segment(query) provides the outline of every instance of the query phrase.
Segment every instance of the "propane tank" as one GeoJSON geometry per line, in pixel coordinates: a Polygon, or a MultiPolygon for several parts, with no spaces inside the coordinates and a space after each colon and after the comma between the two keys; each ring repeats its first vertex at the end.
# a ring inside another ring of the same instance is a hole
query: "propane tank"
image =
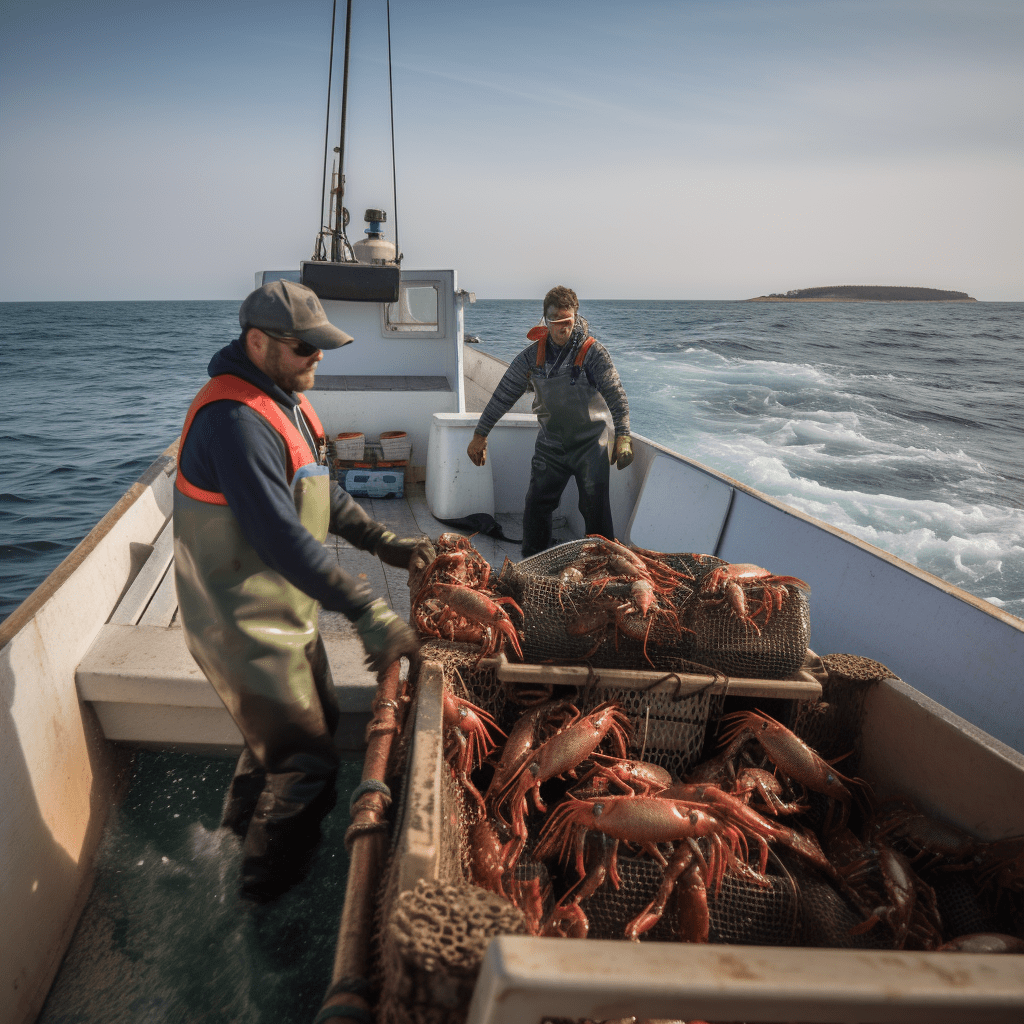
{"type": "Polygon", "coordinates": [[[364,264],[374,264],[393,263],[396,255],[395,244],[385,239],[382,226],[386,219],[386,211],[378,209],[366,209],[364,219],[369,226],[364,231],[368,238],[356,241],[352,245],[353,252],[358,262],[364,264]]]}

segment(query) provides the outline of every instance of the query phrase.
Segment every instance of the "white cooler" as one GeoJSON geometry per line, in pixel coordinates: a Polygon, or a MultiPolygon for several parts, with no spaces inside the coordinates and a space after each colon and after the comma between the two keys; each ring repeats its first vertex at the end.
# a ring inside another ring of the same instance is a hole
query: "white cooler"
{"type": "Polygon", "coordinates": [[[434,517],[440,519],[453,519],[476,513],[484,513],[493,516],[495,511],[492,465],[490,457],[482,468],[475,466],[468,457],[467,449],[479,417],[479,413],[433,413],[428,444],[425,488],[427,505],[434,517]]]}

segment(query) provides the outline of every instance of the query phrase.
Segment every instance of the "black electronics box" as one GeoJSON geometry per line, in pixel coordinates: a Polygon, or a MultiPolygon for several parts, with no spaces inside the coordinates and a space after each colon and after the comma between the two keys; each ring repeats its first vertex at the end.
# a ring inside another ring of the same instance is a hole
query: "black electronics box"
{"type": "Polygon", "coordinates": [[[300,279],[302,284],[310,288],[322,299],[395,303],[399,298],[400,268],[394,265],[371,265],[355,263],[340,263],[321,261],[305,261],[300,264],[300,279]]]}

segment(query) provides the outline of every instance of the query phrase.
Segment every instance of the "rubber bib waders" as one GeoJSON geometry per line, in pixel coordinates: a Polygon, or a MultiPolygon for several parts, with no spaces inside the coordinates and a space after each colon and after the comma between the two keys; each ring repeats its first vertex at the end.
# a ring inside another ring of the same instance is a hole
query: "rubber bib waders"
{"type": "Polygon", "coordinates": [[[570,478],[575,477],[579,493],[579,509],[584,519],[586,534],[595,533],[612,538],[614,534],[609,497],[609,474],[614,431],[610,412],[601,394],[581,371],[584,358],[595,339],[589,337],[581,344],[568,372],[544,376],[546,336],[539,340],[536,367],[530,379],[535,392],[533,411],[537,413],[540,428],[531,465],[531,479],[525,502],[522,553],[524,557],[543,551],[551,544],[552,515],[570,478]]]}
{"type": "MultiPolygon", "coordinates": [[[[224,823],[245,837],[244,857],[269,862],[285,859],[284,849],[311,845],[319,834],[319,822],[334,803],[334,782],[339,761],[332,738],[340,716],[324,648],[318,632],[319,604],[265,564],[247,541],[223,495],[195,488],[180,472],[180,455],[196,412],[208,403],[227,399],[242,402],[264,417],[283,439],[287,450],[289,478],[300,522],[321,542],[327,537],[330,511],[329,468],[319,464],[297,427],[269,395],[240,378],[224,374],[214,378],[199,392],[188,412],[179,449],[179,466],[174,497],[174,564],[180,614],[186,644],[239,727],[246,744],[225,807],[224,823]]],[[[319,444],[325,433],[309,402],[300,394],[300,407],[319,444]]]]}

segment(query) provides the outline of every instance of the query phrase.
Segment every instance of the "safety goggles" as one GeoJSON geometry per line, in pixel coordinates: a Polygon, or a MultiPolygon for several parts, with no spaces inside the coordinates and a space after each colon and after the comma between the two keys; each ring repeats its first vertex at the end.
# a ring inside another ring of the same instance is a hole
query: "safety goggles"
{"type": "Polygon", "coordinates": [[[265,332],[273,340],[285,345],[291,350],[294,355],[300,358],[308,358],[321,350],[319,348],[297,338],[284,336],[279,336],[265,332]],[[296,342],[294,346],[289,342],[296,342]]]}

